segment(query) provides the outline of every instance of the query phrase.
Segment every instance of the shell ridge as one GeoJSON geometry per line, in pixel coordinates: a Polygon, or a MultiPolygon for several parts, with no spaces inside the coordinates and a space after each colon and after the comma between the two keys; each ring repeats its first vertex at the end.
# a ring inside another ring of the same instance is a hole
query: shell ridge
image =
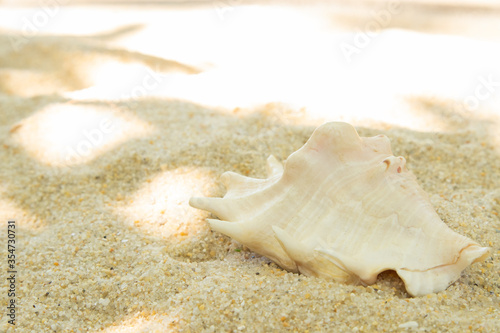
{"type": "Polygon", "coordinates": [[[292,236],[284,230],[276,226],[272,226],[276,238],[285,252],[296,265],[298,272],[308,275],[333,279],[337,281],[352,282],[356,279],[351,272],[350,272],[343,266],[341,262],[337,262],[321,260],[314,250],[292,236]]]}
{"type": "Polygon", "coordinates": [[[270,178],[264,179],[257,179],[244,176],[231,172],[226,172],[220,178],[224,177],[226,183],[223,182],[227,189],[226,193],[223,198],[227,198],[236,199],[258,193],[274,185],[280,179],[280,175],[276,175],[270,178]]]}
{"type": "Polygon", "coordinates": [[[365,271],[359,268],[358,261],[356,258],[350,258],[350,259],[343,255],[338,251],[332,249],[318,248],[314,251],[320,254],[329,261],[343,270],[350,276],[356,276],[364,283],[369,284],[373,284],[376,280],[378,273],[373,274],[365,271]]]}
{"type": "Polygon", "coordinates": [[[452,262],[440,264],[426,269],[412,269],[405,267],[399,268],[402,270],[412,272],[426,272],[434,269],[438,269],[443,268],[447,266],[451,266],[456,265],[464,258],[464,254],[473,247],[477,249],[477,254],[470,256],[466,256],[465,260],[468,262],[466,266],[485,255],[489,254],[489,248],[481,247],[478,244],[474,243],[473,244],[469,244],[465,247],[461,249],[455,257],[452,262]]]}
{"type": "Polygon", "coordinates": [[[460,278],[461,272],[472,263],[478,260],[482,260],[489,254],[489,249],[485,247],[481,247],[475,243],[474,243],[467,246],[461,250],[459,255],[455,262],[441,265],[425,270],[420,271],[410,270],[403,268],[397,269],[396,271],[403,281],[408,292],[413,296],[421,296],[430,293],[446,289],[451,284],[460,278]]]}

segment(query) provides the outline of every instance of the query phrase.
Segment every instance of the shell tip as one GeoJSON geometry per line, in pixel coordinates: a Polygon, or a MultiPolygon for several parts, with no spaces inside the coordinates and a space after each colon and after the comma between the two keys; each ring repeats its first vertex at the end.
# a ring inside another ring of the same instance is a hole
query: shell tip
{"type": "Polygon", "coordinates": [[[248,237],[248,235],[245,231],[240,222],[230,222],[214,219],[207,219],[207,223],[208,222],[212,230],[222,233],[238,241],[240,241],[246,237],[248,237]]]}

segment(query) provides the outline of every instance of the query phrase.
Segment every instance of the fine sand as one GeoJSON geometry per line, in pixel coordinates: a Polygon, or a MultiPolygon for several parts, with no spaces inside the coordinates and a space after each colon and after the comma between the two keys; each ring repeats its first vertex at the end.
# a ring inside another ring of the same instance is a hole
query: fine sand
{"type": "Polygon", "coordinates": [[[500,332],[500,80],[500,35],[495,34],[500,15],[498,11],[410,5],[394,14],[363,48],[354,42],[377,11],[389,9],[383,1],[368,6],[296,7],[249,7],[242,2],[222,1],[206,6],[124,7],[4,8],[0,14],[0,152],[1,282],[1,332],[390,332],[394,331],[449,332],[500,332]],[[190,196],[223,196],[224,189],[218,178],[226,170],[253,177],[266,177],[265,160],[271,154],[282,160],[305,143],[314,128],[328,120],[353,123],[361,136],[388,135],[395,156],[403,155],[443,221],[453,230],[492,249],[486,261],[471,265],[447,290],[422,297],[410,297],[395,272],[380,273],[375,286],[353,286],[290,273],[221,234],[211,231],[205,221],[209,214],[188,206],[190,196]],[[7,257],[7,220],[15,220],[15,297],[9,296],[7,257]],[[9,325],[6,307],[12,299],[16,302],[16,326],[9,325]],[[339,46],[346,42],[358,48],[349,61],[339,46]]]}

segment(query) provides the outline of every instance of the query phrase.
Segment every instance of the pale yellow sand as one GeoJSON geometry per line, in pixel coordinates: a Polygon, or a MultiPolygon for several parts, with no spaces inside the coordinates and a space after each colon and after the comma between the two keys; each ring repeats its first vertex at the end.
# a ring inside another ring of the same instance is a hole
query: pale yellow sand
{"type": "Polygon", "coordinates": [[[490,27],[499,20],[497,11],[444,11],[430,7],[414,7],[395,16],[351,64],[339,52],[339,42],[351,40],[370,18],[370,9],[384,10],[384,3],[372,8],[338,7],[328,9],[261,7],[179,7],[145,8],[61,8],[47,24],[30,34],[22,34],[22,18],[32,19],[44,8],[4,9],[0,14],[0,198],[2,264],[0,331],[14,332],[6,316],[7,219],[16,219],[17,290],[16,332],[352,332],[407,331],[442,332],[491,332],[500,330],[500,86],[474,93],[485,79],[500,81],[498,34],[474,24],[490,27]],[[282,160],[302,145],[317,125],[332,120],[350,121],[363,137],[384,133],[391,139],[394,155],[403,155],[448,227],[492,249],[486,261],[467,268],[460,279],[443,292],[411,299],[399,278],[392,272],[381,273],[375,286],[349,286],[287,272],[222,235],[210,231],[205,221],[207,213],[188,207],[190,196],[220,196],[225,192],[217,177],[228,170],[255,177],[265,177],[265,160],[271,153],[282,160]],[[467,107],[466,99],[477,98],[477,107],[467,107]]]}

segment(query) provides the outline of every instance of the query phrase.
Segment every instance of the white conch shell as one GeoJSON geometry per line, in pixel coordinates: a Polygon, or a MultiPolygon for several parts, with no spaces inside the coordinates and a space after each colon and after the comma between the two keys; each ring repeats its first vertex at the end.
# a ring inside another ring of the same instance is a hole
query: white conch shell
{"type": "Polygon", "coordinates": [[[405,167],[405,158],[393,156],[388,138],[383,135],[361,139],[354,128],[347,123],[331,122],[316,129],[306,144],[287,159],[283,167],[272,155],[268,160],[269,179],[253,179],[230,172],[223,173],[221,180],[228,189],[224,198],[191,198],[190,205],[213,213],[222,220],[208,219],[211,228],[235,239],[254,251],[269,258],[285,269],[303,274],[328,278],[343,282],[373,284],[380,272],[394,269],[404,282],[407,290],[411,295],[418,296],[443,290],[459,278],[462,270],[472,263],[484,259],[488,254],[488,248],[481,247],[473,241],[452,231],[438,216],[425,193],[416,182],[416,177],[405,167]]]}

